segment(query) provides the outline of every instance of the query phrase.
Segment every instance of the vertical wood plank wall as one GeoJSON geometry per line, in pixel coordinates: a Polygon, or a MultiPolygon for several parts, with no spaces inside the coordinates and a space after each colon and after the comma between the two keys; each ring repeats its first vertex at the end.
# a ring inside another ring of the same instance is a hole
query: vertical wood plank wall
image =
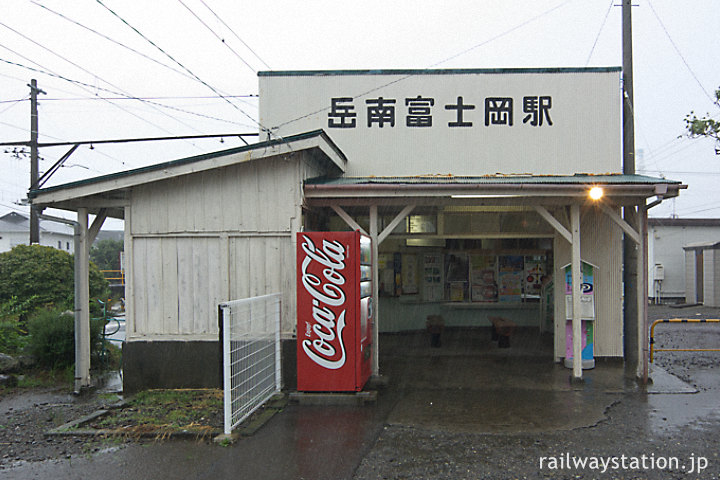
{"type": "Polygon", "coordinates": [[[217,339],[217,305],[224,301],[283,291],[283,332],[292,332],[294,324],[295,271],[294,232],[300,225],[303,179],[320,174],[311,162],[303,161],[305,155],[296,153],[291,160],[281,157],[272,157],[215,170],[188,175],[139,187],[132,191],[130,223],[131,261],[129,282],[134,295],[128,301],[128,340],[173,339],[217,339]]]}

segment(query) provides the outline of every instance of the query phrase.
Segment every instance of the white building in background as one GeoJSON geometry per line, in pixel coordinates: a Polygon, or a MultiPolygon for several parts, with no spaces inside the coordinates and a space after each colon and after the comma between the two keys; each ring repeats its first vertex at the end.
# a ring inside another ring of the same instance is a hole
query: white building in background
{"type": "MultiPolygon", "coordinates": [[[[29,216],[21,213],[14,212],[10,212],[0,217],[0,252],[10,251],[14,246],[23,244],[28,246],[30,226],[29,216]]],[[[73,228],[68,225],[42,220],[40,222],[40,244],[44,246],[48,246],[71,253],[74,253],[73,228]]]]}
{"type": "Polygon", "coordinates": [[[693,219],[649,218],[648,223],[648,297],[654,301],[681,302],[685,301],[687,292],[686,279],[686,254],[683,248],[689,245],[720,241],[720,219],[693,219]]]}

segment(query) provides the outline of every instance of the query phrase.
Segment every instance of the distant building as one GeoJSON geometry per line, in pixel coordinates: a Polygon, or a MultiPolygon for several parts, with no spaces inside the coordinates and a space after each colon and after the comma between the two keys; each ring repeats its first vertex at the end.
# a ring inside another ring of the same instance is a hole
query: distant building
{"type": "Polygon", "coordinates": [[[711,219],[649,218],[648,223],[648,297],[654,301],[685,301],[688,291],[686,284],[686,254],[683,248],[689,245],[693,245],[720,240],[720,219],[711,219]]]}
{"type": "MultiPolygon", "coordinates": [[[[15,212],[10,212],[0,217],[0,252],[10,251],[14,246],[23,244],[28,246],[30,226],[29,216],[15,212]]],[[[74,233],[73,228],[67,225],[49,221],[40,220],[40,244],[68,252],[72,254],[74,251],[74,233]]]]}

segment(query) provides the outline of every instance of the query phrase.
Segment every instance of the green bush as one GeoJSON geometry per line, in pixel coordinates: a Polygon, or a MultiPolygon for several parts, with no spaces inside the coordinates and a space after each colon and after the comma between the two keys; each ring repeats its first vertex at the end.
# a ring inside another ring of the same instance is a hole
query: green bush
{"type": "MultiPolygon", "coordinates": [[[[41,310],[28,321],[28,350],[37,360],[39,366],[55,369],[64,368],[74,363],[75,355],[75,341],[74,314],[67,312],[63,313],[57,310],[41,310]]],[[[91,355],[98,350],[101,342],[104,319],[95,319],[90,322],[91,355]]]]}
{"type": "Polygon", "coordinates": [[[22,353],[27,344],[28,338],[25,332],[20,327],[19,323],[15,320],[0,320],[0,353],[15,355],[22,353]]]}
{"type": "MultiPolygon", "coordinates": [[[[26,320],[34,311],[46,307],[65,309],[74,309],[74,258],[69,253],[49,247],[37,245],[19,245],[7,252],[0,253],[0,305],[9,305],[21,321],[26,320]]],[[[89,279],[90,295],[91,299],[106,299],[108,294],[108,284],[97,267],[91,263],[89,279]]],[[[97,309],[97,301],[91,301],[91,308],[97,309]]]]}

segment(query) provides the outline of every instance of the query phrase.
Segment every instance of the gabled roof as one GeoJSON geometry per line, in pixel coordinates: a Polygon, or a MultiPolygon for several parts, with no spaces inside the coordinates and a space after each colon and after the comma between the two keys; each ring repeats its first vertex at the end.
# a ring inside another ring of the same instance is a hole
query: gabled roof
{"type": "Polygon", "coordinates": [[[165,180],[176,177],[251,161],[255,161],[273,156],[306,150],[315,150],[314,158],[323,165],[328,175],[337,175],[345,171],[347,158],[322,129],[240,147],[170,161],[139,168],[30,191],[28,195],[33,204],[73,210],[77,208],[75,200],[93,198],[103,201],[93,202],[87,207],[104,207],[117,208],[124,200],[124,191],[135,186],[165,180]]]}
{"type": "MultiPolygon", "coordinates": [[[[30,227],[29,217],[23,214],[15,212],[11,212],[0,217],[0,232],[13,233],[29,233],[30,227]]],[[[39,222],[40,231],[60,234],[64,235],[73,236],[74,234],[73,228],[59,223],[42,220],[39,222]]]]}

